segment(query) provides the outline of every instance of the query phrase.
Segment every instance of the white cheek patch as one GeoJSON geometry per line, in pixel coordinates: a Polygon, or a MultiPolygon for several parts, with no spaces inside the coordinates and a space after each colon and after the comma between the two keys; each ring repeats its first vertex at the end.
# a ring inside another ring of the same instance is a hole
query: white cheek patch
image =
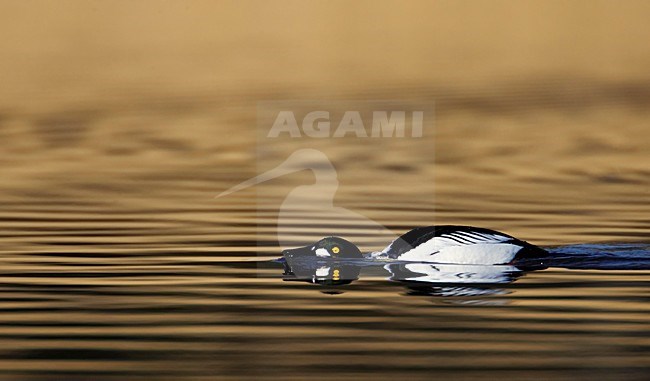
{"type": "Polygon", "coordinates": [[[330,256],[329,252],[325,249],[324,248],[320,248],[315,251],[315,252],[317,256],[322,257],[330,257],[330,256]]]}
{"type": "Polygon", "coordinates": [[[330,271],[330,267],[326,267],[324,266],[317,269],[315,275],[318,277],[324,277],[328,276],[330,271]]]}

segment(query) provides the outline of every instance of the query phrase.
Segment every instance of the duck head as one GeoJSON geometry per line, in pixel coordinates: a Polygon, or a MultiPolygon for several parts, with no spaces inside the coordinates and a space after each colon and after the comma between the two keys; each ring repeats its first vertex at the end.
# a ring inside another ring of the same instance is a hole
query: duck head
{"type": "Polygon", "coordinates": [[[285,258],[313,257],[323,259],[342,259],[347,258],[351,259],[358,258],[363,258],[362,253],[356,245],[342,238],[333,236],[331,237],[325,237],[314,244],[299,248],[284,250],[282,253],[285,258]]]}

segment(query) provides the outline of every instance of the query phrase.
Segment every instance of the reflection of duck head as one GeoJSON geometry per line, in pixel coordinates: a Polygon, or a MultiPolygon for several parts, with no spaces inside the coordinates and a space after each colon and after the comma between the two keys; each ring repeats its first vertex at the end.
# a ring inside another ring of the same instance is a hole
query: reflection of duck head
{"type": "Polygon", "coordinates": [[[336,286],[345,285],[351,283],[359,278],[360,270],[360,266],[353,264],[349,264],[334,260],[315,260],[312,258],[299,258],[285,257],[283,280],[288,281],[300,281],[328,286],[336,286]]]}

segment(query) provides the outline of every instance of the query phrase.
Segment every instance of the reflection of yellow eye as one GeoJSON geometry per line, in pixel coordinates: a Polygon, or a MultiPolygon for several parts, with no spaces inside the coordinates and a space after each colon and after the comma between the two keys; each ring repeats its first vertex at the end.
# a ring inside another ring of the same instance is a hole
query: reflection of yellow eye
{"type": "Polygon", "coordinates": [[[337,281],[340,280],[340,271],[337,269],[333,271],[333,280],[337,281]]]}
{"type": "Polygon", "coordinates": [[[339,253],[340,250],[338,246],[337,248],[336,246],[332,248],[332,252],[335,254],[339,253]]]}

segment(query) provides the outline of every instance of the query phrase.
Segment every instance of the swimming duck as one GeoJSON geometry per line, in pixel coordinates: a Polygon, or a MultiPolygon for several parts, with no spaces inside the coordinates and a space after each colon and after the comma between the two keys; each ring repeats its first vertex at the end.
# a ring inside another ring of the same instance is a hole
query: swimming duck
{"type": "Polygon", "coordinates": [[[288,258],[305,257],[312,257],[324,259],[359,259],[364,258],[380,260],[393,260],[419,262],[488,265],[515,264],[523,260],[540,259],[548,254],[545,250],[501,232],[483,228],[455,225],[439,225],[416,228],[404,234],[392,242],[382,251],[363,254],[356,245],[340,237],[326,237],[312,245],[283,251],[283,255],[288,258]]]}

